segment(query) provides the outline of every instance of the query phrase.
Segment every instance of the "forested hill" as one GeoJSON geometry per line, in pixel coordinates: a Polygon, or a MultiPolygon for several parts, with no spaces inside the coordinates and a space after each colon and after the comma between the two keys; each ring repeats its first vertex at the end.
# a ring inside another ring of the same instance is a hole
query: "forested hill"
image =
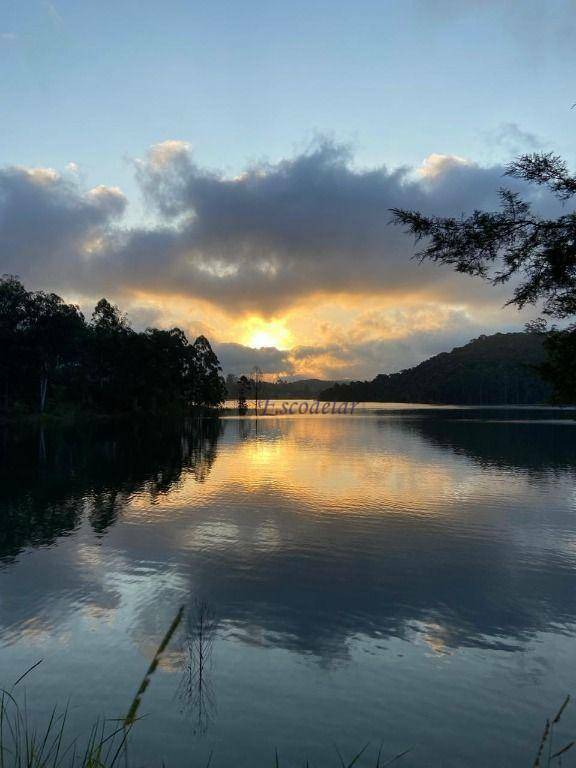
{"type": "Polygon", "coordinates": [[[545,402],[551,397],[551,387],[541,379],[534,367],[542,363],[545,357],[542,335],[531,333],[500,333],[490,336],[482,336],[450,352],[437,355],[412,368],[391,375],[381,374],[371,381],[357,382],[332,386],[321,393],[319,399],[325,400],[371,402],[402,402],[448,404],[535,404],[545,402]]]}

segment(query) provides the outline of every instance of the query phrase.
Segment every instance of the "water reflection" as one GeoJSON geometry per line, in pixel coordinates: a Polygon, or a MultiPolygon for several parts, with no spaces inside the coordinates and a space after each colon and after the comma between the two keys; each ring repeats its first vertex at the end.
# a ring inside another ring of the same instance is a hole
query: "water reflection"
{"type": "Polygon", "coordinates": [[[90,423],[80,427],[1,429],[0,437],[0,561],[15,557],[24,547],[48,545],[77,528],[85,516],[96,534],[103,535],[135,494],[143,494],[149,504],[156,503],[180,482],[184,472],[198,482],[205,481],[216,458],[217,442],[223,426],[216,419],[195,422],[182,422],[151,427],[145,424],[101,425],[90,423]]]}
{"type": "MultiPolygon", "coordinates": [[[[235,659],[247,653],[281,653],[287,676],[275,684],[290,687],[292,670],[287,659],[297,658],[323,671],[354,667],[358,644],[366,642],[383,666],[399,662],[387,649],[404,640],[438,658],[464,650],[525,651],[532,639],[551,632],[556,638],[573,634],[576,617],[576,456],[573,424],[531,423],[517,417],[502,424],[502,413],[371,413],[345,418],[236,419],[172,426],[46,430],[42,443],[38,433],[4,433],[1,438],[0,551],[5,566],[0,571],[0,638],[4,646],[26,647],[50,641],[69,647],[71,660],[98,630],[98,648],[115,658],[123,641],[149,659],[178,605],[192,603],[185,646],[171,668],[183,674],[178,694],[194,733],[208,737],[222,720],[222,689],[217,686],[220,665],[211,664],[213,645],[220,644],[232,658],[226,689],[234,688],[234,711],[249,728],[258,706],[247,689],[233,687],[243,671],[235,659]],[[208,606],[218,606],[218,633],[215,621],[208,606]],[[215,698],[218,691],[219,715],[215,724],[215,698]]],[[[532,678],[546,675],[546,664],[533,659],[527,667],[532,678]]],[[[409,684],[416,669],[402,668],[409,684]]]]}
{"type": "Polygon", "coordinates": [[[178,550],[178,568],[183,590],[199,589],[218,604],[234,638],[265,647],[281,647],[315,656],[327,663],[347,657],[350,639],[360,635],[378,638],[422,636],[435,648],[472,647],[514,649],[551,624],[570,628],[576,614],[575,570],[576,542],[573,520],[574,461],[570,427],[533,426],[534,431],[552,429],[554,437],[531,435],[532,447],[527,453],[519,446],[522,428],[510,425],[517,438],[493,446],[495,468],[485,462],[491,444],[481,442],[475,429],[466,444],[464,431],[431,423],[365,420],[351,428],[344,420],[321,423],[299,419],[259,424],[259,435],[236,437],[247,425],[228,422],[218,464],[200,497],[184,483],[172,496],[170,504],[152,512],[128,508],[125,514],[135,525],[144,518],[157,527],[160,546],[178,550]],[[533,468],[554,468],[554,474],[534,481],[533,468]],[[430,438],[440,432],[445,444],[430,438]],[[546,453],[554,444],[557,458],[546,453]]]}
{"type": "Polygon", "coordinates": [[[439,419],[438,415],[410,420],[406,418],[399,423],[404,429],[411,430],[436,446],[470,458],[482,465],[519,470],[524,473],[556,472],[576,468],[576,442],[573,438],[574,424],[572,420],[574,411],[566,415],[553,411],[492,411],[488,409],[481,412],[458,412],[439,419]]]}
{"type": "Polygon", "coordinates": [[[195,735],[204,736],[216,714],[216,696],[212,682],[213,666],[213,651],[217,625],[215,614],[209,604],[203,600],[195,599],[189,609],[186,618],[186,629],[184,641],[183,658],[184,671],[179,688],[179,697],[185,707],[189,712],[195,735]]]}

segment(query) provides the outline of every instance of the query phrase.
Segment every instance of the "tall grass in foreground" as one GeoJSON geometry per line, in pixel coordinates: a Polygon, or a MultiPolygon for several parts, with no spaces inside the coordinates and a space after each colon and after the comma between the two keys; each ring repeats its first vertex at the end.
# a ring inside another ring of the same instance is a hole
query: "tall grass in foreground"
{"type": "MultiPolygon", "coordinates": [[[[69,742],[65,742],[68,707],[59,713],[56,707],[52,710],[47,724],[40,729],[33,725],[28,710],[26,694],[22,703],[16,698],[18,685],[42,662],[37,662],[18,678],[10,690],[0,689],[0,768],[114,768],[121,765],[128,766],[127,746],[129,733],[139,718],[138,713],[142,699],[165,651],[182,620],[184,610],[183,606],[178,612],[163,638],[153,658],[125,716],[117,719],[100,719],[93,725],[83,746],[77,737],[69,742]]],[[[554,731],[570,701],[571,696],[567,696],[554,718],[546,721],[532,768],[561,768],[563,759],[576,743],[575,739],[558,748],[554,748],[554,731]]],[[[366,744],[350,761],[344,759],[336,748],[340,768],[353,768],[365,756],[370,745],[366,744]]],[[[408,749],[387,760],[382,760],[382,745],[376,756],[375,768],[387,768],[413,751],[408,749]]],[[[274,768],[280,768],[279,755],[276,751],[274,768]]],[[[206,768],[210,768],[212,757],[211,753],[206,768]]],[[[306,760],[304,768],[312,768],[306,760]]]]}
{"type": "Polygon", "coordinates": [[[93,725],[83,747],[76,738],[69,743],[65,741],[68,707],[59,713],[56,706],[51,713],[46,726],[38,728],[31,723],[25,694],[22,703],[16,698],[16,687],[42,662],[37,662],[18,678],[10,690],[0,690],[0,768],[114,768],[122,758],[127,763],[127,742],[130,731],[136,721],[142,697],[146,690],[165,650],[181,622],[184,610],[183,606],[178,612],[161,642],[140,685],[125,717],[117,719],[100,719],[93,725]]]}
{"type": "Polygon", "coordinates": [[[93,725],[82,748],[77,738],[66,744],[65,735],[68,712],[68,708],[59,713],[55,707],[51,713],[47,725],[41,728],[32,725],[25,697],[22,705],[9,690],[0,693],[0,768],[63,768],[68,765],[72,768],[113,768],[125,750],[129,730],[117,721],[101,719],[93,725]]]}

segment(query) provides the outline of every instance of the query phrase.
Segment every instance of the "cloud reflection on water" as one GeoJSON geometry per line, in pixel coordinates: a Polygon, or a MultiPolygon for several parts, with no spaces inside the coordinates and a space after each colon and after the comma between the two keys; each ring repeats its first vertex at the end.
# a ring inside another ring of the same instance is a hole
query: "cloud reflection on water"
{"type": "Polygon", "coordinates": [[[570,425],[463,422],[459,413],[408,413],[398,416],[376,412],[350,420],[297,418],[254,422],[229,420],[186,429],[101,431],[96,434],[55,432],[47,435],[45,458],[34,450],[35,436],[8,436],[4,442],[0,552],[5,563],[0,575],[4,583],[0,623],[4,643],[29,642],[33,633],[60,633],[77,611],[108,618],[135,602],[129,630],[138,646],[158,635],[173,606],[200,593],[217,608],[225,636],[311,655],[324,663],[346,657],[352,638],[422,637],[439,650],[461,647],[516,649],[541,630],[571,631],[576,615],[576,531],[573,527],[575,452],[570,425]]]}

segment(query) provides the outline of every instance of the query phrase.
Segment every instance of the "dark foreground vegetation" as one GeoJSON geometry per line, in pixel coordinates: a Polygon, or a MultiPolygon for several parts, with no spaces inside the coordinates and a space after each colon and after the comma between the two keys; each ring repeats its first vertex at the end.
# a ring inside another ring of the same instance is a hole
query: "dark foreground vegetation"
{"type": "Polygon", "coordinates": [[[511,405],[535,404],[549,401],[553,394],[552,384],[546,381],[541,372],[546,364],[545,338],[539,333],[501,333],[490,336],[483,336],[449,352],[437,355],[412,368],[391,375],[381,374],[371,381],[358,381],[345,384],[337,384],[320,393],[320,399],[332,401],[394,402],[444,404],[511,405]]]}
{"type": "Polygon", "coordinates": [[[77,306],[65,303],[57,294],[27,291],[17,277],[5,276],[0,279],[0,416],[31,414],[88,412],[105,414],[153,412],[169,409],[177,412],[220,407],[225,395],[225,387],[219,362],[207,339],[201,335],[191,345],[181,329],[160,330],[152,327],[138,333],[131,327],[126,316],[104,298],[99,301],[88,322],[77,306]]]}

